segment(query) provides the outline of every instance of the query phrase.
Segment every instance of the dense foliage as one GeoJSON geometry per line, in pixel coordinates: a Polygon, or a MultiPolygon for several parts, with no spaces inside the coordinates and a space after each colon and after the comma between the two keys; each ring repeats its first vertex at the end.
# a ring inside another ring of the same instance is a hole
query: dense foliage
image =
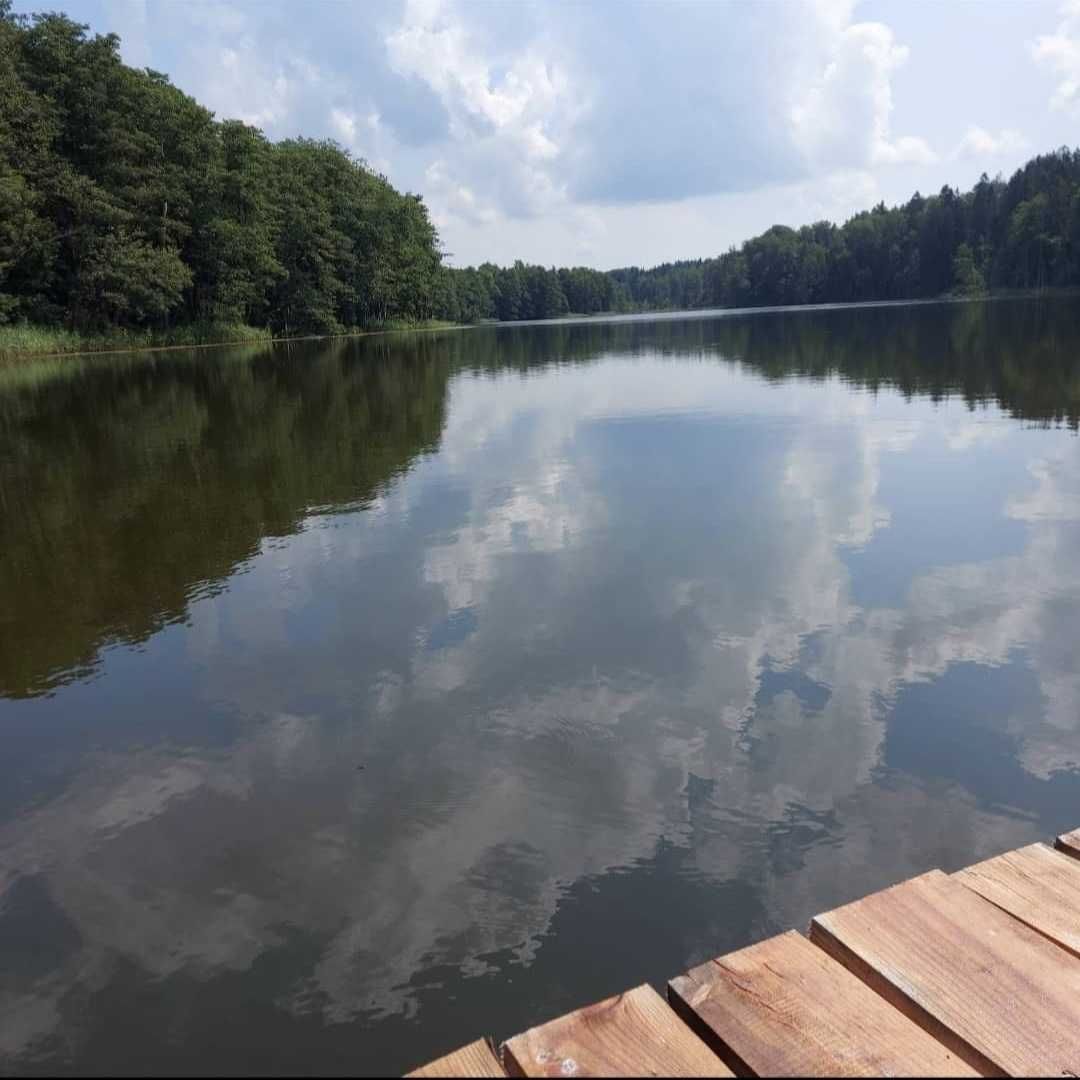
{"type": "Polygon", "coordinates": [[[450,318],[540,318],[571,312],[586,314],[611,311],[732,307],[926,298],[948,294],[979,295],[990,289],[1032,289],[1080,285],[1080,151],[1063,150],[1034,158],[1008,180],[984,176],[965,194],[946,186],[934,197],[915,195],[904,205],[888,209],[882,204],[852,217],[842,227],[825,221],[797,229],[777,225],[716,258],[664,264],[651,269],[625,268],[602,274],[585,270],[549,270],[517,264],[509,270],[489,266],[448,272],[452,285],[443,291],[443,309],[450,318]]]}
{"type": "Polygon", "coordinates": [[[551,318],[564,315],[631,310],[631,297],[613,274],[582,267],[555,269],[516,261],[512,267],[501,268],[489,263],[463,269],[442,268],[437,313],[442,318],[464,322],[473,322],[491,319],[507,321],[551,318]]]}
{"type": "Polygon", "coordinates": [[[95,36],[63,15],[15,16],[8,0],[0,0],[0,323],[21,321],[70,327],[85,332],[198,323],[248,324],[282,332],[328,332],[379,321],[431,316],[440,266],[437,235],[420,197],[404,195],[333,143],[300,139],[271,143],[258,130],[236,121],[221,122],[155,71],[131,69],[120,61],[116,35],[95,36]]]}

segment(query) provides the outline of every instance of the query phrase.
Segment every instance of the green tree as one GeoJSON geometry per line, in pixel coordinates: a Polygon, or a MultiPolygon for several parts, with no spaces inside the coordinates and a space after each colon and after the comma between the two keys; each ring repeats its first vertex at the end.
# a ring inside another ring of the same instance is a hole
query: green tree
{"type": "Polygon", "coordinates": [[[957,249],[953,261],[953,290],[958,296],[975,297],[983,295],[986,290],[984,278],[977,266],[972,250],[968,244],[962,242],[957,249]]]}
{"type": "Polygon", "coordinates": [[[155,245],[117,231],[95,237],[87,246],[80,271],[78,292],[74,302],[76,309],[83,313],[83,323],[90,325],[134,325],[160,324],[182,303],[184,290],[191,285],[192,275],[174,249],[155,245]]]}

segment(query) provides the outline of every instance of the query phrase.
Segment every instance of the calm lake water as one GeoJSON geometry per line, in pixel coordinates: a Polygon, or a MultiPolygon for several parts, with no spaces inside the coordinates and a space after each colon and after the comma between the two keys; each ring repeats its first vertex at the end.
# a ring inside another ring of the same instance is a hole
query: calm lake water
{"type": "Polygon", "coordinates": [[[938,865],[948,870],[1080,823],[1080,304],[1069,299],[592,322],[22,365],[0,370],[0,1064],[2,1072],[364,1073],[406,1069],[485,1032],[500,1036],[806,921],[813,913],[938,865]]]}

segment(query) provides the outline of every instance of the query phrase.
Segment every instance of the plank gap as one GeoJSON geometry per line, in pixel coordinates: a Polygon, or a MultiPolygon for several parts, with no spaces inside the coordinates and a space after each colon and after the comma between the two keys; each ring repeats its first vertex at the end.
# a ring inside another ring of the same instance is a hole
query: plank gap
{"type": "Polygon", "coordinates": [[[623,1075],[731,1077],[733,1073],[715,1053],[690,1029],[651,986],[644,984],[625,993],[614,996],[517,1035],[503,1043],[503,1059],[508,1075],[536,1077],[556,1077],[619,1076],[623,1075]]]}
{"type": "Polygon", "coordinates": [[[815,920],[810,925],[810,941],[839,963],[871,990],[982,1076],[991,1077],[1004,1077],[1008,1074],[920,1005],[899,991],[874,968],[850,949],[827,929],[815,920]]]}
{"type": "Polygon", "coordinates": [[[678,1013],[738,1075],[869,1076],[974,1076],[975,1070],[801,934],[790,931],[694,968],[669,982],[668,997],[678,1013]]]}
{"type": "Polygon", "coordinates": [[[984,861],[957,872],[952,878],[974,893],[1072,955],[1080,957],[1080,862],[1044,844],[1033,844],[984,861]]]}
{"type": "Polygon", "coordinates": [[[1080,859],[1080,828],[1058,836],[1055,840],[1055,848],[1065,854],[1075,859],[1080,859]]]}
{"type": "Polygon", "coordinates": [[[505,1078],[506,1075],[494,1046],[494,1041],[489,1038],[481,1038],[407,1074],[408,1078],[434,1078],[472,1077],[481,1078],[505,1078]]]}
{"type": "Polygon", "coordinates": [[[1080,962],[1075,956],[940,871],[933,871],[817,917],[811,924],[812,939],[896,1007],[975,1067],[994,1074],[1080,1075],[1080,1043],[1076,1038],[1077,1004],[1080,999],[1080,962]]]}

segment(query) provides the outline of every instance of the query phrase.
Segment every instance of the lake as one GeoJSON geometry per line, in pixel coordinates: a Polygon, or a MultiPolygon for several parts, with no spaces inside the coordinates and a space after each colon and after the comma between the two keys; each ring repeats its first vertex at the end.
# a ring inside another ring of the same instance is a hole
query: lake
{"type": "Polygon", "coordinates": [[[0,1069],[8,1073],[368,1073],[405,1070],[488,1031],[499,1037],[805,922],[812,914],[936,866],[949,870],[1080,824],[1080,309],[1068,298],[629,319],[25,363],[0,369],[0,1069]]]}

